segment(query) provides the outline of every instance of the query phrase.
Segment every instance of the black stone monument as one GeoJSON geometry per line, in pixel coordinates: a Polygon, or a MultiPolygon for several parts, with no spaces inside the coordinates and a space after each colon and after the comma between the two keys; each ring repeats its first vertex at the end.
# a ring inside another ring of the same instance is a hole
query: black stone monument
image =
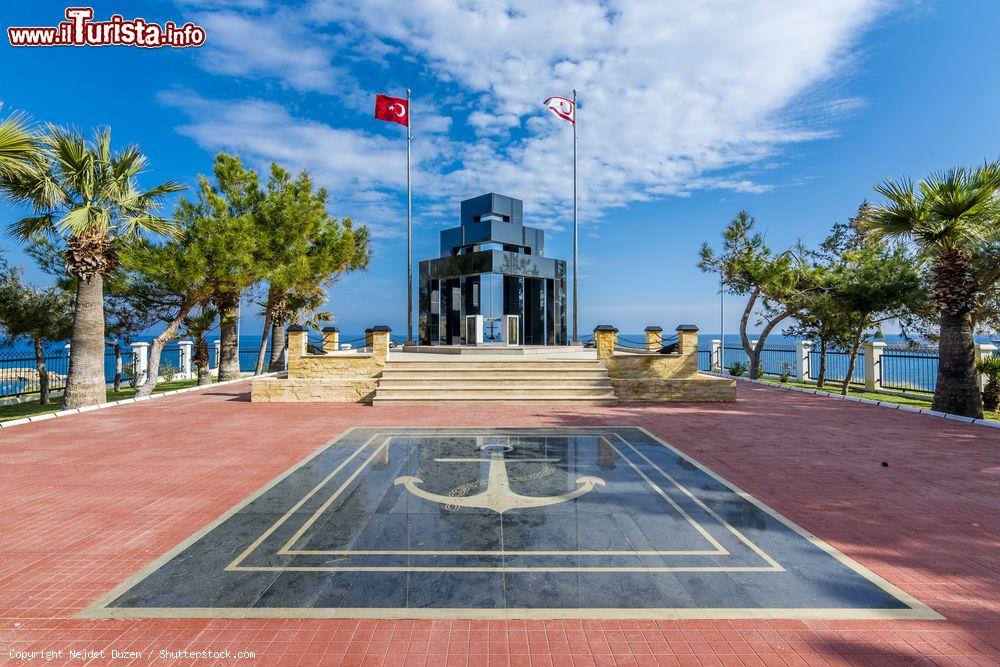
{"type": "Polygon", "coordinates": [[[487,343],[511,342],[513,337],[504,326],[516,327],[518,345],[567,345],[566,306],[566,261],[543,257],[544,230],[523,226],[523,201],[502,195],[490,193],[461,202],[461,225],[441,231],[441,254],[440,258],[421,261],[419,265],[419,342],[423,345],[458,345],[478,342],[466,338],[470,316],[482,316],[482,342],[487,343]]]}

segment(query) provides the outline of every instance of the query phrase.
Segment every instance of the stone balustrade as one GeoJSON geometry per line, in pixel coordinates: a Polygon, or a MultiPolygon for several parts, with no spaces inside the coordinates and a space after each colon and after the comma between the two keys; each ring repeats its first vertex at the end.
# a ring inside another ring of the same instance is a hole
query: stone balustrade
{"type": "Polygon", "coordinates": [[[607,367],[618,400],[653,401],[736,401],[735,380],[701,374],[697,369],[698,328],[693,325],[681,325],[676,328],[677,342],[672,353],[655,353],[662,348],[662,327],[646,327],[646,350],[633,352],[617,350],[618,330],[610,325],[601,325],[593,329],[598,358],[607,367]]]}
{"type": "Polygon", "coordinates": [[[283,376],[255,378],[252,383],[251,400],[261,402],[311,401],[316,402],[354,402],[371,400],[378,386],[379,378],[387,360],[391,330],[388,326],[378,325],[365,331],[366,343],[363,349],[339,350],[339,332],[336,327],[323,328],[322,354],[308,354],[308,329],[300,326],[288,326],[288,344],[287,371],[283,376]]]}

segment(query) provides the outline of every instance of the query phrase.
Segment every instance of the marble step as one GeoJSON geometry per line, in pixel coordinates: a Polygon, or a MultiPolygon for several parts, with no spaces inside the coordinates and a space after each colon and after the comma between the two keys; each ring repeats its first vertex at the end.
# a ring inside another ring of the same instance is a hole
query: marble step
{"type": "Polygon", "coordinates": [[[400,404],[448,402],[473,401],[480,402],[501,400],[506,401],[545,402],[565,401],[608,404],[615,403],[617,400],[613,392],[587,395],[571,395],[564,392],[549,394],[536,389],[534,393],[512,394],[480,393],[456,391],[452,392],[411,392],[406,394],[385,396],[379,391],[373,399],[373,405],[380,405],[396,403],[400,404]]]}
{"type": "Polygon", "coordinates": [[[463,361],[449,362],[431,361],[411,362],[391,361],[387,363],[383,372],[395,372],[400,371],[426,373],[449,373],[472,372],[545,372],[566,371],[592,373],[606,373],[606,367],[594,361],[560,361],[526,362],[522,360],[508,362],[500,361],[476,362],[463,361]]]}
{"type": "Polygon", "coordinates": [[[529,395],[548,395],[570,397],[595,397],[599,398],[614,397],[611,387],[582,387],[571,385],[550,385],[546,386],[524,384],[502,387],[483,385],[457,388],[445,387],[438,385],[409,385],[386,387],[380,386],[375,398],[388,398],[402,396],[438,396],[460,400],[459,396],[481,396],[487,399],[504,399],[529,395]]]}
{"type": "Polygon", "coordinates": [[[569,376],[559,373],[547,375],[497,375],[477,377],[458,376],[432,377],[416,374],[382,376],[379,387],[387,388],[410,385],[417,386],[431,386],[453,388],[491,386],[500,387],[524,385],[537,386],[609,387],[613,386],[607,375],[569,376]]]}

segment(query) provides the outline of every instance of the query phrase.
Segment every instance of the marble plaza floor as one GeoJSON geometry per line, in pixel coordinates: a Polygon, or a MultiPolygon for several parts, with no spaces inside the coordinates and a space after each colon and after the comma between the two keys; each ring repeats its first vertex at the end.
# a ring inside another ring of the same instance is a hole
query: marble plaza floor
{"type": "Polygon", "coordinates": [[[924,416],[741,384],[737,404],[702,404],[369,406],[349,404],[250,404],[243,384],[14,428],[0,433],[0,656],[14,663],[34,650],[136,651],[188,665],[191,651],[253,651],[255,664],[865,664],[875,663],[996,664],[1000,659],[1000,495],[1000,431],[924,416]]]}

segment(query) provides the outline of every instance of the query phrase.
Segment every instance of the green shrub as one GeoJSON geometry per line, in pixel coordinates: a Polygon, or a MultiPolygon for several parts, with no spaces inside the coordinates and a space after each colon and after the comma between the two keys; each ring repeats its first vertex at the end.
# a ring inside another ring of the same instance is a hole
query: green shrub
{"type": "Polygon", "coordinates": [[[134,357],[128,365],[128,386],[133,389],[135,389],[139,386],[141,378],[139,376],[137,361],[134,357]]]}
{"type": "Polygon", "coordinates": [[[1000,357],[992,355],[983,359],[976,363],[976,368],[977,372],[987,377],[987,382],[982,394],[983,403],[985,410],[996,411],[1000,403],[1000,357]]]}
{"type": "Polygon", "coordinates": [[[732,363],[729,367],[728,370],[729,375],[736,377],[742,376],[746,373],[747,367],[742,363],[737,361],[732,363]]]}
{"type": "Polygon", "coordinates": [[[159,373],[165,382],[171,382],[174,380],[177,373],[177,368],[169,361],[167,362],[161,362],[159,373]]]}
{"type": "Polygon", "coordinates": [[[787,383],[790,379],[793,368],[791,364],[787,361],[781,363],[781,369],[779,375],[779,381],[782,383],[787,383]]]}

